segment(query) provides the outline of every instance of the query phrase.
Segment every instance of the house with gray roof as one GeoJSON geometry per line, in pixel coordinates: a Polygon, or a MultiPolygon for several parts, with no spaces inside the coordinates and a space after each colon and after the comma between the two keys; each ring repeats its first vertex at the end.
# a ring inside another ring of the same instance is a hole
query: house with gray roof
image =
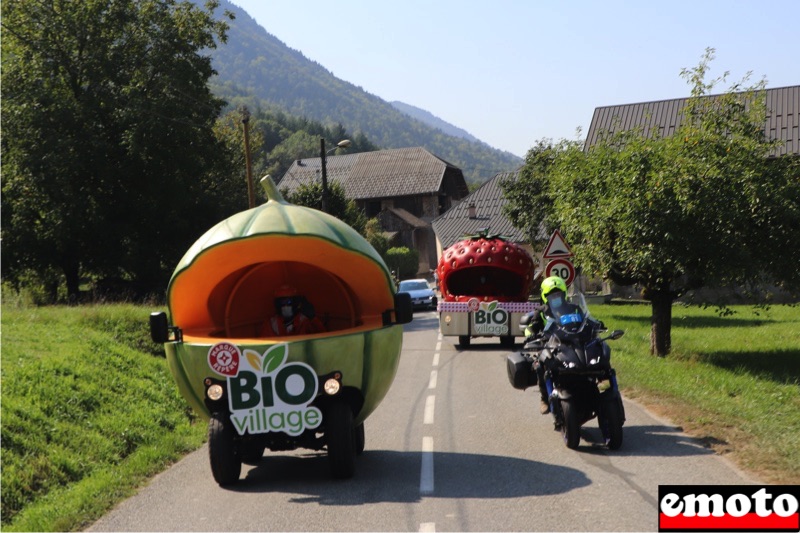
{"type": "Polygon", "coordinates": [[[489,233],[502,235],[509,240],[523,246],[532,254],[529,237],[515,227],[507,217],[503,214],[502,209],[507,202],[500,187],[501,181],[508,179],[516,180],[519,170],[500,173],[487,181],[444,214],[433,220],[432,225],[436,236],[437,256],[441,256],[443,250],[463,239],[465,235],[477,234],[480,229],[488,228],[489,233]]]}
{"type": "MultiPolygon", "coordinates": [[[[595,109],[587,134],[584,146],[587,149],[597,143],[603,134],[640,128],[647,138],[655,134],[664,137],[672,135],[680,125],[688,98],[675,99],[640,103],[599,107],[595,109]]],[[[764,130],[769,139],[783,141],[781,146],[772,156],[790,155],[800,155],[800,85],[765,90],[765,99],[768,115],[764,130]]],[[[715,98],[714,94],[706,98],[715,98]]]]}
{"type": "MultiPolygon", "coordinates": [[[[426,273],[435,266],[437,260],[435,238],[430,222],[444,213],[469,193],[462,170],[420,147],[415,147],[330,156],[326,158],[326,174],[329,183],[341,184],[347,199],[353,199],[369,218],[377,217],[395,246],[406,246],[419,252],[420,260],[419,272],[426,273]]],[[[278,187],[291,193],[302,185],[321,181],[321,158],[297,159],[280,180],[278,187]]]]}

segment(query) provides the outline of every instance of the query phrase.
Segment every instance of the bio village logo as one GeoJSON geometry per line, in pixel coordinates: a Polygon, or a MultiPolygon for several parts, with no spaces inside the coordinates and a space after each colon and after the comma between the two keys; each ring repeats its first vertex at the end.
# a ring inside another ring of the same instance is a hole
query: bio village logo
{"type": "Polygon", "coordinates": [[[274,432],[284,432],[292,436],[297,436],[307,429],[313,429],[320,425],[323,416],[318,408],[309,405],[317,395],[318,379],[311,366],[299,362],[285,363],[288,356],[288,344],[277,344],[261,354],[254,350],[245,349],[243,355],[237,346],[229,343],[218,343],[209,349],[208,362],[211,369],[220,374],[227,376],[228,401],[232,422],[239,435],[274,432]]]}
{"type": "Polygon", "coordinates": [[[505,310],[498,307],[498,301],[489,302],[481,302],[477,305],[478,299],[471,299],[468,303],[470,310],[473,311],[473,330],[475,334],[504,335],[508,334],[509,330],[508,322],[509,320],[509,313],[505,310]]]}

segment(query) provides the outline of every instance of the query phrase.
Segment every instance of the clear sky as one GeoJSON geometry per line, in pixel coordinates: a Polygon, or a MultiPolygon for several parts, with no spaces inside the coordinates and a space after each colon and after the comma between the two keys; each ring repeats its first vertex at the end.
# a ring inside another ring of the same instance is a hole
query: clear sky
{"type": "Polygon", "coordinates": [[[625,0],[497,0],[488,3],[471,0],[354,0],[347,2],[311,0],[233,0],[272,35],[341,78],[387,101],[397,100],[424,109],[494,147],[522,156],[541,138],[583,140],[596,107],[687,97],[691,88],[680,75],[681,69],[696,67],[708,46],[717,50],[706,82],[729,71],[728,80],[712,92],[720,93],[752,71],[752,84],[766,77],[768,87],[800,85],[800,0],[673,0],[667,1],[625,0]]]}

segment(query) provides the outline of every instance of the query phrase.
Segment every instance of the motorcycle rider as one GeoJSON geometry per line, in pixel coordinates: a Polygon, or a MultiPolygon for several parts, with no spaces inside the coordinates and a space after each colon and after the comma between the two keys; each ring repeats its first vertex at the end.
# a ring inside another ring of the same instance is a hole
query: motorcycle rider
{"type": "MultiPolygon", "coordinates": [[[[551,276],[542,281],[541,287],[541,300],[544,306],[539,313],[535,313],[525,331],[526,337],[529,339],[538,337],[541,335],[548,318],[553,318],[553,314],[552,309],[560,307],[567,300],[567,288],[566,283],[560,276],[551,276]]],[[[545,379],[545,369],[537,360],[535,364],[540,395],[540,412],[543,416],[550,412],[549,399],[545,379]]]]}
{"type": "MultiPolygon", "coordinates": [[[[579,309],[577,305],[570,303],[567,293],[567,284],[561,277],[552,276],[545,279],[541,285],[541,301],[545,304],[541,311],[533,316],[525,330],[526,337],[529,339],[541,336],[548,319],[556,318],[553,309],[558,309],[565,305],[579,309]]],[[[545,368],[537,359],[534,364],[537,374],[538,385],[540,392],[540,412],[544,415],[550,413],[550,407],[545,376],[545,368]]],[[[598,329],[604,329],[604,324],[600,321],[592,321],[598,329]]],[[[564,310],[560,309],[561,314],[564,314],[564,310]]]]}
{"type": "Polygon", "coordinates": [[[264,324],[262,331],[262,336],[274,336],[301,335],[326,331],[325,325],[315,316],[313,308],[299,293],[293,286],[284,283],[274,292],[274,302],[276,315],[264,324]]]}

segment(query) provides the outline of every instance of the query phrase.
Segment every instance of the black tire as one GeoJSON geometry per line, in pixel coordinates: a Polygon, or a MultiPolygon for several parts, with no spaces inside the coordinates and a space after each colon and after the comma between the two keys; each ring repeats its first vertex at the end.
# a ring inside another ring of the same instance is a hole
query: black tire
{"type": "Polygon", "coordinates": [[[515,343],[515,337],[513,336],[501,336],[500,341],[501,346],[507,348],[513,348],[515,343]]]}
{"type": "Polygon", "coordinates": [[[212,474],[216,482],[221,486],[232,485],[238,481],[241,471],[242,462],[237,453],[234,438],[234,429],[228,424],[225,415],[215,413],[209,421],[208,432],[209,457],[212,474]]]}
{"type": "Polygon", "coordinates": [[[325,434],[331,474],[334,478],[343,479],[352,477],[355,471],[355,460],[357,447],[356,438],[356,429],[353,423],[353,412],[345,402],[334,402],[329,405],[325,413],[325,434]]]}
{"type": "Polygon", "coordinates": [[[470,336],[466,335],[461,335],[459,336],[458,337],[458,343],[460,347],[465,348],[469,347],[471,339],[470,336]]]}
{"type": "Polygon", "coordinates": [[[564,423],[561,430],[566,446],[571,449],[577,449],[580,442],[580,426],[579,413],[577,407],[568,401],[562,400],[560,402],[564,423]]]}
{"type": "Polygon", "coordinates": [[[362,423],[354,428],[355,436],[356,454],[361,455],[365,448],[365,431],[364,424],[362,423]]]}
{"type": "Polygon", "coordinates": [[[599,421],[604,438],[606,444],[610,450],[616,450],[621,447],[623,440],[623,428],[624,418],[621,406],[621,402],[617,397],[603,403],[603,414],[599,421]]]}

